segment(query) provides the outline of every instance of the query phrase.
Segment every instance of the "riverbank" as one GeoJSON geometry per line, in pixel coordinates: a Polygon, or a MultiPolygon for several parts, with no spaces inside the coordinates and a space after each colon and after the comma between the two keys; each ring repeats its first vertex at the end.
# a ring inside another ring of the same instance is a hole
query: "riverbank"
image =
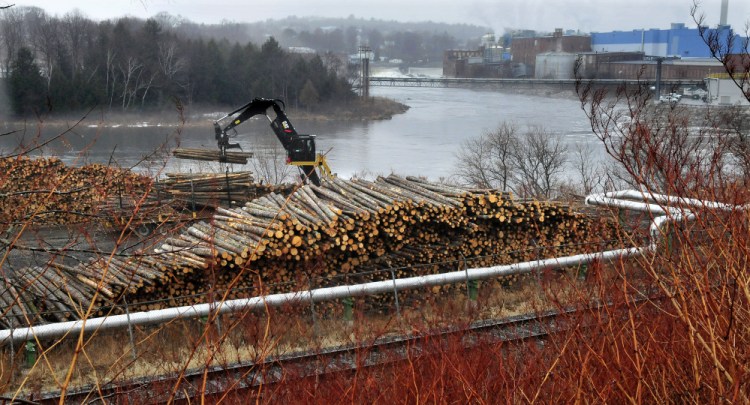
{"type": "MultiPolygon", "coordinates": [[[[88,127],[133,128],[159,127],[174,128],[206,126],[238,107],[206,106],[175,107],[156,111],[131,112],[107,111],[103,108],[90,110],[76,114],[54,115],[26,118],[5,119],[1,128],[13,131],[39,125],[68,128],[84,126],[88,127]]],[[[356,99],[346,103],[330,103],[318,105],[314,108],[296,108],[289,106],[287,112],[291,120],[336,121],[373,121],[388,120],[399,114],[405,113],[410,107],[392,99],[383,97],[372,97],[368,100],[356,99]]]]}
{"type": "Polygon", "coordinates": [[[344,106],[337,104],[320,105],[314,110],[290,108],[289,115],[294,114],[295,118],[322,121],[334,120],[339,121],[371,121],[388,120],[399,114],[402,114],[409,110],[409,106],[389,98],[381,97],[371,97],[367,100],[358,98],[348,103],[344,106]]]}

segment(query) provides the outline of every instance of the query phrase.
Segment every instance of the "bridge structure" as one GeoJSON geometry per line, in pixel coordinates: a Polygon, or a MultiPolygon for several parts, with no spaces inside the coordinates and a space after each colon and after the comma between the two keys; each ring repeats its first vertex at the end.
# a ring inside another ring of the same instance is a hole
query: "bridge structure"
{"type": "MultiPolygon", "coordinates": [[[[479,88],[483,87],[496,88],[508,87],[513,88],[521,87],[526,88],[574,88],[577,79],[540,79],[518,78],[456,78],[414,77],[385,77],[369,76],[369,86],[394,87],[434,87],[479,88]]],[[[657,80],[594,79],[589,81],[584,79],[585,83],[591,82],[594,86],[610,86],[614,87],[624,84],[630,86],[643,85],[654,86],[657,80]]],[[[661,79],[661,86],[671,87],[682,86],[695,86],[703,83],[702,79],[688,79],[679,80],[671,79],[661,79]]]]}

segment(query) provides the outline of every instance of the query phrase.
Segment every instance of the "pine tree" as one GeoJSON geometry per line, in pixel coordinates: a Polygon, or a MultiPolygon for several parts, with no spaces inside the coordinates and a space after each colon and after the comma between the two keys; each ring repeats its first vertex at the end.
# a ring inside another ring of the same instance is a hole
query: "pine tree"
{"type": "Polygon", "coordinates": [[[46,100],[45,82],[35,61],[32,52],[27,48],[23,47],[18,50],[16,58],[13,61],[9,78],[9,88],[12,107],[15,114],[23,116],[33,114],[38,114],[45,110],[45,98],[46,100]]]}
{"type": "Polygon", "coordinates": [[[299,99],[303,106],[304,106],[308,109],[319,102],[320,98],[319,94],[311,80],[307,80],[300,93],[299,99]]]}

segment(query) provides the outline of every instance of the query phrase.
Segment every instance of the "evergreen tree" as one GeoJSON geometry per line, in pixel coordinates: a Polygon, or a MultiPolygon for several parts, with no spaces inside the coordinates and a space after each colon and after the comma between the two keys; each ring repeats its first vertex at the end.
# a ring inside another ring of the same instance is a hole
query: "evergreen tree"
{"type": "Polygon", "coordinates": [[[31,51],[27,47],[23,47],[18,50],[17,55],[11,65],[11,70],[9,78],[9,85],[10,97],[14,113],[18,115],[24,116],[32,114],[38,114],[45,110],[46,88],[45,80],[42,76],[31,51]]]}
{"type": "MultiPolygon", "coordinates": [[[[175,99],[183,100],[185,104],[220,105],[231,106],[243,103],[254,97],[282,98],[291,106],[300,105],[303,88],[310,82],[305,97],[309,105],[311,97],[316,103],[344,102],[354,96],[350,84],[318,56],[290,54],[272,36],[261,45],[231,43],[224,39],[189,39],[175,33],[163,19],[140,20],[133,18],[123,18],[95,23],[75,14],[63,20],[60,40],[45,53],[35,54],[27,48],[20,52],[13,51],[7,82],[13,102],[13,109],[18,115],[43,111],[45,104],[56,112],[75,111],[98,105],[130,111],[145,108],[162,108],[175,99]],[[44,86],[38,89],[40,76],[44,86]]],[[[333,33],[318,33],[329,45],[340,41],[332,41],[330,37],[343,36],[341,30],[333,33]]],[[[347,33],[350,44],[358,35],[357,29],[349,29],[347,33]]],[[[286,36],[297,36],[291,29],[286,36]]]]}
{"type": "Polygon", "coordinates": [[[308,109],[312,106],[316,105],[320,101],[320,97],[313,83],[308,79],[302,89],[299,98],[302,105],[308,109]]]}

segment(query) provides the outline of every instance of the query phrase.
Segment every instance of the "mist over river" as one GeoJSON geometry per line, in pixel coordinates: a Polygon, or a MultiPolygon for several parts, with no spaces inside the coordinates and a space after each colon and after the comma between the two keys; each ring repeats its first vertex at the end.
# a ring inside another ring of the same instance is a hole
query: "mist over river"
{"type": "MultiPolygon", "coordinates": [[[[291,111],[289,117],[299,133],[317,135],[318,152],[326,152],[334,173],[347,178],[355,174],[383,174],[420,175],[435,179],[455,174],[456,154],[464,140],[478,136],[505,121],[512,122],[520,128],[539,126],[560,137],[572,153],[578,144],[591,144],[598,157],[603,157],[601,145],[591,131],[588,121],[577,100],[573,97],[528,95],[504,92],[450,88],[421,88],[375,87],[370,90],[373,95],[390,98],[411,106],[408,111],[389,120],[364,122],[329,120],[315,120],[297,119],[291,111]]],[[[171,118],[162,120],[159,127],[156,122],[134,122],[129,125],[98,125],[97,119],[87,120],[64,136],[41,149],[43,155],[59,155],[66,163],[79,164],[94,162],[112,163],[125,167],[132,166],[161,147],[160,153],[134,168],[142,172],[220,170],[218,164],[195,162],[169,158],[170,151],[174,146],[216,148],[211,120],[205,117],[189,117],[188,125],[176,133],[176,112],[171,118]]],[[[235,139],[245,151],[261,152],[274,148],[282,150],[265,118],[261,116],[237,127],[239,134],[235,139]]],[[[0,147],[5,155],[19,144],[21,135],[27,146],[60,132],[60,127],[43,128],[43,137],[35,139],[36,127],[31,123],[26,131],[0,138],[0,147]]],[[[251,170],[253,168],[234,165],[232,170],[251,170]]]]}

